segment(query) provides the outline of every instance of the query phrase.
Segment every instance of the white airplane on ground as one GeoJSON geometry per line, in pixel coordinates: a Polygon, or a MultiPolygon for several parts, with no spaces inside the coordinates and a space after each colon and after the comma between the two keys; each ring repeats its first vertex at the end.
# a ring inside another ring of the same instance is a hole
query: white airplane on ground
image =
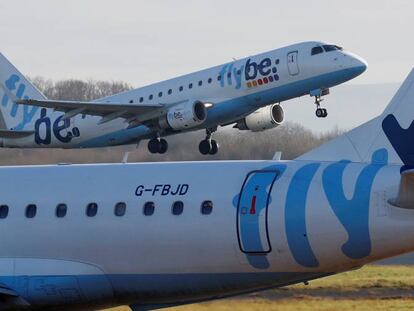
{"type": "Polygon", "coordinates": [[[321,96],[328,94],[329,88],[354,78],[366,70],[367,65],[361,58],[337,46],[320,42],[304,42],[204,70],[90,102],[48,100],[0,53],[0,107],[4,118],[0,122],[0,132],[1,144],[5,147],[31,147],[85,148],[137,143],[143,139],[150,139],[148,146],[150,153],[165,153],[168,148],[167,141],[162,137],[187,131],[206,129],[206,138],[199,144],[201,154],[215,154],[218,150],[218,143],[210,138],[218,126],[235,123],[235,127],[241,130],[261,131],[280,125],[284,119],[282,107],[277,103],[307,94],[314,96],[317,108],[316,113],[318,117],[327,117],[326,109],[320,107],[321,96]]]}
{"type": "Polygon", "coordinates": [[[134,310],[147,310],[207,300],[302,282],[360,267],[370,262],[414,250],[414,144],[414,71],[412,71],[383,114],[342,136],[292,161],[230,161],[208,162],[29,166],[0,168],[0,305],[3,309],[22,308],[47,310],[76,309],[91,309],[127,304],[134,310]]]}

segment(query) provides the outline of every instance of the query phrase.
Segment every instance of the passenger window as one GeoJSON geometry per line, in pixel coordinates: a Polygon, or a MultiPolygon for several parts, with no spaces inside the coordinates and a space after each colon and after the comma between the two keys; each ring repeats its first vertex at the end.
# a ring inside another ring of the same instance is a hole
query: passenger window
{"type": "Polygon", "coordinates": [[[56,209],[55,214],[56,212],[56,217],[61,218],[65,217],[67,213],[67,205],[62,203],[56,206],[56,209]]]}
{"type": "Polygon", "coordinates": [[[135,101],[131,100],[128,102],[132,104],[132,103],[135,101]]]}
{"type": "Polygon", "coordinates": [[[178,215],[182,214],[184,206],[183,202],[181,201],[177,201],[173,203],[172,208],[172,214],[174,215],[178,215]]]}
{"type": "Polygon", "coordinates": [[[179,89],[180,92],[183,91],[183,86],[180,86],[179,89]]]}
{"type": "Polygon", "coordinates": [[[204,201],[202,204],[201,209],[201,213],[204,215],[208,215],[212,213],[213,205],[212,201],[204,201]]]}
{"type": "Polygon", "coordinates": [[[192,89],[193,85],[191,82],[189,85],[189,89],[192,89]]]}
{"type": "Polygon", "coordinates": [[[202,82],[201,79],[198,83],[199,86],[202,86],[202,82]]]}
{"type": "Polygon", "coordinates": [[[169,89],[168,92],[169,95],[173,94],[172,93],[172,89],[169,89]]]}
{"type": "Polygon", "coordinates": [[[241,70],[239,70],[241,69],[237,70],[237,75],[241,75],[241,70]]]}
{"type": "Polygon", "coordinates": [[[115,205],[115,210],[114,212],[116,216],[120,217],[125,215],[126,211],[126,203],[122,202],[120,202],[115,205]]]}
{"type": "Polygon", "coordinates": [[[34,218],[36,215],[37,210],[37,206],[34,204],[30,204],[28,205],[27,205],[25,214],[27,218],[34,218]]]}
{"type": "Polygon", "coordinates": [[[0,219],[2,219],[7,218],[9,210],[9,207],[6,205],[0,205],[0,219]]]}
{"type": "Polygon", "coordinates": [[[228,72],[227,74],[227,78],[231,78],[231,72],[228,72]]]}
{"type": "Polygon", "coordinates": [[[90,203],[87,205],[86,214],[88,217],[92,217],[96,216],[96,215],[98,211],[98,207],[97,203],[90,203]]]}
{"type": "Polygon", "coordinates": [[[208,81],[209,84],[212,83],[212,78],[209,78],[208,81]]]}
{"type": "Polygon", "coordinates": [[[221,75],[217,76],[217,81],[220,81],[221,79],[221,75]]]}
{"type": "Polygon", "coordinates": [[[158,97],[162,97],[163,93],[161,92],[159,92],[158,95],[158,97]]]}
{"type": "Polygon", "coordinates": [[[313,48],[312,47],[311,54],[311,55],[315,55],[318,54],[323,53],[323,51],[322,47],[318,46],[313,48]]]}
{"type": "Polygon", "coordinates": [[[145,216],[149,216],[153,215],[155,209],[155,205],[154,202],[146,202],[143,209],[143,213],[145,216]]]}
{"type": "Polygon", "coordinates": [[[153,99],[153,95],[151,95],[153,94],[149,95],[149,100],[152,100],[153,99]]]}
{"type": "Polygon", "coordinates": [[[144,100],[144,98],[142,97],[140,97],[139,101],[141,104],[144,100]]]}

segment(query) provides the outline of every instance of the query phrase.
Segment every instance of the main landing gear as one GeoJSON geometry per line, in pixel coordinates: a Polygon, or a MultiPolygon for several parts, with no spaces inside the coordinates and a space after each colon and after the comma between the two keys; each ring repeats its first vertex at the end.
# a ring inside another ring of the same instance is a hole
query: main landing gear
{"type": "Polygon", "coordinates": [[[159,138],[154,138],[148,141],[148,150],[153,154],[159,153],[160,154],[165,154],[168,149],[168,142],[164,139],[157,137],[159,138]]]}
{"type": "Polygon", "coordinates": [[[206,139],[202,140],[199,145],[199,149],[200,153],[204,155],[209,155],[207,154],[213,155],[217,154],[217,153],[219,149],[219,145],[217,141],[212,139],[211,140],[212,133],[214,130],[207,129],[206,132],[206,139]]]}

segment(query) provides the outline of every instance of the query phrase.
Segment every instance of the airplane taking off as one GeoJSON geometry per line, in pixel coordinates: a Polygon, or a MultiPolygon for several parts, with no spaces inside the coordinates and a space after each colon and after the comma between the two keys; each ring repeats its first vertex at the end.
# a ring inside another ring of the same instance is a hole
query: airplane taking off
{"type": "Polygon", "coordinates": [[[303,282],[357,268],[370,262],[414,250],[414,144],[414,69],[382,115],[292,161],[239,161],[33,166],[0,168],[0,305],[3,310],[22,308],[46,310],[69,309],[92,309],[127,304],[134,310],[147,310],[185,304],[303,282]]]}
{"type": "Polygon", "coordinates": [[[329,88],[354,78],[366,70],[367,65],[361,58],[335,45],[318,42],[304,42],[225,64],[90,102],[49,100],[34,87],[4,56],[0,53],[0,107],[3,117],[0,121],[0,144],[5,147],[29,147],[79,148],[98,147],[137,143],[144,139],[149,139],[148,148],[151,153],[166,153],[169,144],[163,137],[187,131],[206,129],[206,138],[199,144],[199,149],[202,154],[216,154],[220,145],[211,136],[218,126],[233,124],[235,128],[242,130],[261,131],[281,125],[284,118],[283,110],[279,103],[283,101],[308,94],[315,97],[316,113],[317,117],[327,117],[327,110],[320,107],[321,97],[329,93],[329,88]]]}

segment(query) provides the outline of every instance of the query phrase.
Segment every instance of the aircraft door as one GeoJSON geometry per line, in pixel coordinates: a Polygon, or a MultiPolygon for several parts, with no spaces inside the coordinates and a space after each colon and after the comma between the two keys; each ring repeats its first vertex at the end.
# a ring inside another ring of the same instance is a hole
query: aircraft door
{"type": "Polygon", "coordinates": [[[270,194],[274,183],[278,175],[278,171],[253,171],[248,174],[243,185],[239,198],[237,213],[237,226],[239,245],[242,252],[247,253],[263,254],[271,252],[271,248],[268,231],[268,208],[270,201],[270,194]]]}
{"type": "Polygon", "coordinates": [[[287,60],[288,70],[290,74],[291,75],[293,76],[299,74],[298,57],[298,51],[292,51],[287,54],[287,60]]]}

